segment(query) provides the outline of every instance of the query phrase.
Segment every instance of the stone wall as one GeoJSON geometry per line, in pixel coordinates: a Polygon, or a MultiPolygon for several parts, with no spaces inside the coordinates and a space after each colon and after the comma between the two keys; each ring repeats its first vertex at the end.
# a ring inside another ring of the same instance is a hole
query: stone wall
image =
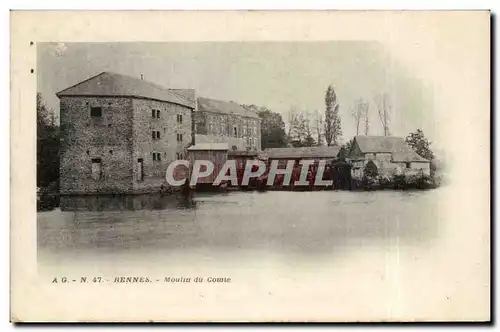
{"type": "Polygon", "coordinates": [[[134,192],[149,192],[158,190],[162,184],[166,185],[165,176],[168,165],[179,157],[184,158],[186,155],[186,150],[192,142],[192,112],[190,108],[170,103],[143,99],[134,99],[133,104],[133,159],[135,166],[133,169],[134,187],[134,192]],[[143,180],[139,181],[139,175],[137,163],[139,159],[143,159],[143,180]],[[160,111],[160,118],[153,118],[152,113],[152,109],[160,111]],[[160,139],[153,139],[152,131],[160,131],[160,139]],[[153,160],[153,152],[161,154],[161,160],[153,160]],[[182,115],[182,124],[177,121],[177,115],[182,115]],[[182,134],[182,142],[177,141],[177,134],[182,134]]]}
{"type": "Polygon", "coordinates": [[[430,162],[412,162],[408,163],[402,162],[392,162],[392,154],[388,153],[376,153],[378,154],[367,153],[364,160],[356,160],[351,162],[352,165],[351,176],[356,179],[361,179],[363,176],[363,170],[369,160],[373,161],[377,167],[379,175],[391,178],[397,175],[403,174],[407,176],[414,176],[423,174],[430,176],[430,162]]]}
{"type": "Polygon", "coordinates": [[[195,111],[196,134],[204,135],[212,137],[222,137],[240,139],[244,142],[241,148],[238,144],[238,149],[242,150],[246,150],[247,146],[260,152],[261,148],[261,127],[260,119],[230,114],[201,111],[195,111]]]}
{"type": "Polygon", "coordinates": [[[132,189],[132,111],[132,102],[131,98],[95,97],[61,97],[60,103],[61,144],[60,161],[60,194],[127,192],[132,189]],[[101,180],[92,179],[92,160],[96,158],[101,158],[101,180]],[[91,107],[102,107],[102,117],[91,117],[91,107]]]}
{"type": "Polygon", "coordinates": [[[186,149],[192,142],[192,112],[190,108],[165,102],[137,98],[115,97],[61,97],[60,101],[61,113],[61,143],[60,190],[61,194],[78,194],[137,193],[158,191],[161,185],[165,183],[165,174],[168,164],[179,157],[185,158],[186,149]],[[94,179],[92,175],[92,159],[101,159],[101,179],[94,179]],[[100,117],[91,117],[91,107],[101,107],[102,113],[100,117]],[[143,170],[143,177],[140,181],[137,162],[142,158],[143,170]],[[160,118],[152,117],[152,109],[160,111],[160,118]],[[161,160],[153,160],[153,152],[159,152],[161,160]],[[153,138],[152,131],[160,132],[160,139],[153,138]],[[177,142],[177,134],[182,134],[182,142],[177,142]],[[177,114],[182,115],[182,123],[178,123],[177,114]]]}

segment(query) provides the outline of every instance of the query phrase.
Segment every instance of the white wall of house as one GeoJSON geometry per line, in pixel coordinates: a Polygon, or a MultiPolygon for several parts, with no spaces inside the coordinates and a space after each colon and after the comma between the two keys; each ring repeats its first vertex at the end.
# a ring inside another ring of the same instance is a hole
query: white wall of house
{"type": "Polygon", "coordinates": [[[233,146],[235,146],[237,150],[244,151],[247,147],[247,143],[245,138],[241,138],[226,136],[207,135],[195,134],[195,141],[198,145],[198,143],[227,143],[230,149],[233,150],[233,146]]]}

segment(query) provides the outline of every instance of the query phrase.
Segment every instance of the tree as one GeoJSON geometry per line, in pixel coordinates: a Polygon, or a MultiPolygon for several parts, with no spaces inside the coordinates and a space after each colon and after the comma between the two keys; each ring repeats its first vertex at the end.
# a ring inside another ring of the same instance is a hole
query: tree
{"type": "Polygon", "coordinates": [[[305,134],[305,136],[302,142],[302,146],[306,147],[310,147],[318,145],[317,144],[312,134],[313,134],[311,128],[310,123],[311,121],[308,113],[304,113],[303,116],[302,121],[305,134]]]}
{"type": "Polygon", "coordinates": [[[318,110],[316,110],[315,113],[315,125],[314,129],[316,136],[316,142],[318,146],[319,146],[323,145],[324,127],[324,123],[323,118],[318,110]]]}
{"type": "Polygon", "coordinates": [[[369,103],[367,102],[363,105],[365,106],[364,111],[364,115],[363,113],[365,124],[365,129],[364,133],[366,137],[367,136],[369,132],[369,103]]]}
{"type": "Polygon", "coordinates": [[[356,128],[356,136],[359,135],[359,131],[360,123],[364,113],[363,104],[363,99],[360,98],[355,101],[355,103],[354,107],[352,111],[352,115],[354,119],[356,128]]]}
{"type": "Polygon", "coordinates": [[[369,134],[368,133],[368,115],[369,103],[363,100],[365,99],[361,98],[360,98],[356,100],[353,111],[352,110],[352,115],[354,119],[356,127],[356,136],[359,135],[361,121],[364,117],[365,121],[365,135],[369,134]]]}
{"type": "Polygon", "coordinates": [[[289,143],[292,136],[292,132],[294,132],[298,125],[299,119],[299,113],[296,108],[292,106],[289,111],[288,116],[288,122],[287,137],[289,143]]]}
{"type": "Polygon", "coordinates": [[[376,105],[377,103],[378,112],[383,128],[384,132],[384,136],[390,136],[389,131],[390,115],[392,108],[392,107],[389,95],[387,93],[383,93],[376,98],[376,105]]]}
{"type": "Polygon", "coordinates": [[[288,141],[293,147],[297,147],[314,146],[316,145],[311,128],[310,122],[311,122],[309,113],[305,112],[299,112],[296,108],[292,107],[289,114],[288,137],[288,141]]]}
{"type": "Polygon", "coordinates": [[[312,147],[317,145],[316,141],[315,140],[311,134],[312,133],[308,133],[306,137],[304,139],[300,145],[303,147],[312,147]]]}
{"type": "Polygon", "coordinates": [[[343,161],[344,161],[348,158],[349,158],[351,150],[353,143],[353,139],[347,141],[341,148],[339,152],[339,159],[343,161]]]}
{"type": "Polygon", "coordinates": [[[326,92],[325,97],[325,103],[326,107],[325,116],[325,120],[324,124],[325,128],[325,139],[328,146],[332,145],[337,145],[339,139],[342,134],[341,125],[341,120],[339,114],[339,105],[337,102],[337,96],[332,86],[329,85],[326,92]]]}
{"type": "Polygon", "coordinates": [[[241,105],[244,107],[258,114],[261,119],[261,148],[264,149],[268,148],[287,147],[287,139],[285,129],[285,124],[280,113],[273,112],[265,107],[261,107],[254,105],[241,105]]]}
{"type": "Polygon", "coordinates": [[[55,112],[47,107],[40,93],[37,93],[36,99],[37,113],[37,187],[48,188],[49,186],[51,191],[57,191],[59,182],[59,128],[56,123],[55,112]]]}
{"type": "Polygon", "coordinates": [[[434,159],[434,154],[430,148],[431,142],[425,138],[423,131],[421,129],[417,129],[416,133],[411,133],[407,136],[405,140],[408,145],[418,154],[422,157],[431,161],[434,159]]]}

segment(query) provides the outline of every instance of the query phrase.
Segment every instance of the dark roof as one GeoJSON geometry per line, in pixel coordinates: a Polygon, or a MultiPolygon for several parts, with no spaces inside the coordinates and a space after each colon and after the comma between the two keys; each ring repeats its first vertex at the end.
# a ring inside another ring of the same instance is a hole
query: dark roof
{"type": "Polygon", "coordinates": [[[243,116],[254,118],[259,118],[259,116],[254,112],[243,107],[237,103],[232,101],[230,102],[200,97],[198,99],[198,111],[203,111],[219,113],[233,114],[243,116]]]}
{"type": "Polygon", "coordinates": [[[354,139],[362,153],[391,153],[393,162],[427,162],[429,161],[419,155],[407,144],[403,138],[390,136],[356,136],[354,139]]]}
{"type": "Polygon", "coordinates": [[[254,157],[258,155],[258,153],[259,152],[250,150],[251,151],[245,150],[229,150],[228,152],[228,156],[254,156],[254,157]]]}
{"type": "Polygon", "coordinates": [[[161,86],[144,80],[110,72],[103,72],[55,94],[59,97],[66,96],[118,96],[144,98],[168,102],[184,106],[191,108],[195,108],[195,103],[182,95],[174,91],[161,86]]]}
{"type": "Polygon", "coordinates": [[[311,147],[289,148],[270,148],[263,151],[264,156],[271,159],[290,159],[313,158],[336,158],[340,150],[340,146],[319,146],[317,147],[311,147]]]}

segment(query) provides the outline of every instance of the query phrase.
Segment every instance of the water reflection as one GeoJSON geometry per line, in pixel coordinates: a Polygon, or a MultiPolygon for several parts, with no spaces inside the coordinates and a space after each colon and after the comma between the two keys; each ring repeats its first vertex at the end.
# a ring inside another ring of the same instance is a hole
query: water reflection
{"type": "Polygon", "coordinates": [[[92,195],[70,196],[62,196],[60,200],[60,206],[62,211],[113,211],[126,210],[130,211],[139,210],[154,210],[177,209],[191,209],[196,207],[196,201],[191,197],[187,197],[180,195],[170,195],[151,194],[147,195],[92,195]]]}

